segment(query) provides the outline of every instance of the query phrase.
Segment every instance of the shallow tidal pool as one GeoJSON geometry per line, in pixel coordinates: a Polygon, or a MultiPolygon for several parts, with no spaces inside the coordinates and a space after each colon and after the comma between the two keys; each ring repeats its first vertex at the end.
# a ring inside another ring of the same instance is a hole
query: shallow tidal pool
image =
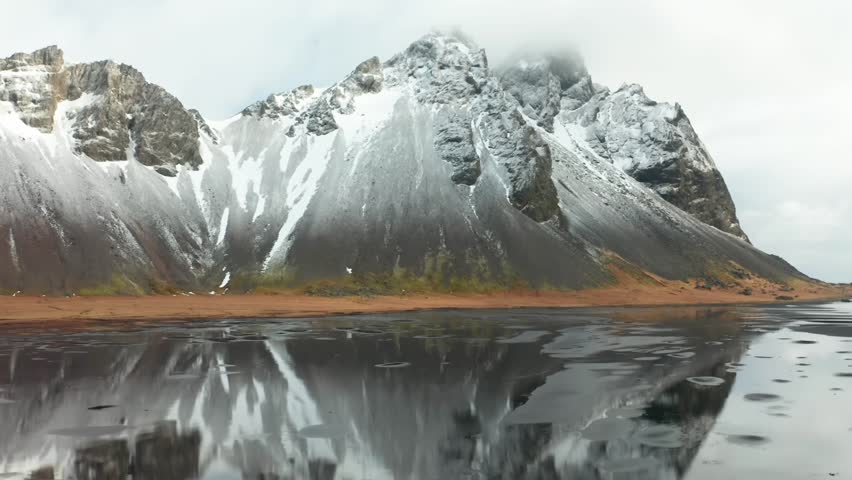
{"type": "Polygon", "coordinates": [[[456,479],[781,479],[848,478],[852,469],[852,303],[765,306],[447,311],[320,318],[93,324],[88,328],[0,326],[0,479],[456,479]]]}

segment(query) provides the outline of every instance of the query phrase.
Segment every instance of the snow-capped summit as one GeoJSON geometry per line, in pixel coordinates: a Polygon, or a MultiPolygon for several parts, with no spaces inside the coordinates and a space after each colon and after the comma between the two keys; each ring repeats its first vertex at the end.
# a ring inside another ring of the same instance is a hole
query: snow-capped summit
{"type": "Polygon", "coordinates": [[[233,292],[259,285],[295,286],[321,279],[364,278],[427,288],[498,288],[521,285],[578,288],[613,283],[612,261],[668,278],[702,277],[741,267],[777,282],[803,276],[784,262],[747,244],[722,177],[679,106],[652,102],[637,85],[611,91],[594,83],[577,54],[531,56],[493,71],[483,50],[462,36],[432,33],[385,61],[370,57],[326,89],[304,86],[266,97],[226,121],[209,122],[128,66],[107,61],[66,66],[57,47],[0,60],[0,259],[0,289],[35,291],[156,291],[170,285],[194,290],[227,284],[233,292]]]}

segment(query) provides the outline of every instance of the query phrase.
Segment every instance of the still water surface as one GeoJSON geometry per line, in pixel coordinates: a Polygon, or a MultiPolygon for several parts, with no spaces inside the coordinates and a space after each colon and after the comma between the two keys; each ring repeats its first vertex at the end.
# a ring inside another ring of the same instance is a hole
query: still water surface
{"type": "Polygon", "coordinates": [[[449,311],[294,320],[221,321],[100,326],[95,330],[37,332],[30,327],[0,328],[0,479],[373,479],[777,479],[848,478],[852,470],[852,305],[836,304],[788,306],[637,309],[449,311]]]}

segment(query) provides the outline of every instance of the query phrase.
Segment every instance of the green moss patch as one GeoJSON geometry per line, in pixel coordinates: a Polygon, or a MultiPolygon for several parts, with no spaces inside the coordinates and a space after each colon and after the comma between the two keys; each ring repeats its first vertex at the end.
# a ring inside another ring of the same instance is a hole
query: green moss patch
{"type": "Polygon", "coordinates": [[[122,295],[143,295],[147,293],[145,289],[133,282],[123,275],[115,274],[109,282],[81,289],[76,293],[81,296],[99,296],[122,295]]]}

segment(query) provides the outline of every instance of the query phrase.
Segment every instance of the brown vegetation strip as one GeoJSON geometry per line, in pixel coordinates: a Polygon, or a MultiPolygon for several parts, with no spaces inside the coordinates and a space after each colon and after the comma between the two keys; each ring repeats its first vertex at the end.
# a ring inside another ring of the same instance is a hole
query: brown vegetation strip
{"type": "Polygon", "coordinates": [[[34,296],[0,297],[0,324],[40,321],[50,322],[114,320],[155,320],[221,318],[260,318],[326,316],[340,314],[392,312],[446,308],[472,309],[530,307],[582,307],[628,305],[635,306],[758,303],[774,302],[779,295],[793,296],[798,301],[837,299],[851,294],[849,288],[824,285],[807,285],[790,292],[757,290],[752,296],[744,296],[736,290],[718,289],[710,291],[696,288],[693,283],[668,282],[660,286],[639,286],[560,292],[518,291],[480,295],[424,294],[420,295],[363,297],[321,297],[290,293],[274,295],[212,295],[77,297],[38,297],[34,296]]]}

